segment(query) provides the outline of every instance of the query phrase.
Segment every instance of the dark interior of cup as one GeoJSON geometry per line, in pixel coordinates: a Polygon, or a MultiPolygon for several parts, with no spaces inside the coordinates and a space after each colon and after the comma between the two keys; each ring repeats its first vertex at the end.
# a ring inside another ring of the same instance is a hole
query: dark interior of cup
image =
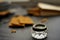
{"type": "Polygon", "coordinates": [[[43,24],[38,24],[34,27],[45,27],[45,25],[43,24]]]}
{"type": "Polygon", "coordinates": [[[34,28],[33,26],[33,30],[36,31],[45,31],[47,28],[46,29],[44,24],[36,24],[34,28]],[[42,26],[42,30],[41,28],[42,26]]]}

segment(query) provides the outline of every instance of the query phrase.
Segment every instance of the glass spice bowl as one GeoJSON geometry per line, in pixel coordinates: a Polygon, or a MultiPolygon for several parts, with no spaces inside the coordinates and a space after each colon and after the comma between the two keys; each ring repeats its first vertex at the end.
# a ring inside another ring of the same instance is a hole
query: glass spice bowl
{"type": "Polygon", "coordinates": [[[33,24],[32,31],[32,38],[37,39],[43,39],[47,38],[48,31],[46,25],[42,24],[35,24],[34,26],[33,24]]]}

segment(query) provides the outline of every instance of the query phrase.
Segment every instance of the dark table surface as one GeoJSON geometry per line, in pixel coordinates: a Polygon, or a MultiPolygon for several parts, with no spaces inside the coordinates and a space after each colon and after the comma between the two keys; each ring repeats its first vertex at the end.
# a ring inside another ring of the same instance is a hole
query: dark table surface
{"type": "MultiPolygon", "coordinates": [[[[4,18],[0,23],[0,40],[33,40],[31,36],[31,27],[33,26],[29,27],[21,28],[15,29],[16,31],[16,33],[11,33],[11,29],[12,29],[14,28],[9,28],[8,22],[9,24],[10,18],[13,16],[6,18],[4,18]]],[[[60,16],[55,16],[57,17],[48,17],[48,22],[46,24],[48,28],[48,38],[45,40],[60,40],[60,16]]],[[[17,14],[22,15],[26,15],[26,13],[27,13],[25,9],[21,8],[14,8],[15,10],[14,9],[15,13],[15,16],[17,14]]],[[[44,18],[42,17],[38,17],[30,16],[34,21],[36,23],[40,23],[41,18],[44,18]]]]}

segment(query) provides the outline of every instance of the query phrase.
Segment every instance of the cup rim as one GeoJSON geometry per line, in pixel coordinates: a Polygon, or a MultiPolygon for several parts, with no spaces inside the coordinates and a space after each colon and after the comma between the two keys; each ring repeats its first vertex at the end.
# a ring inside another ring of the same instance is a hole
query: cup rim
{"type": "MultiPolygon", "coordinates": [[[[40,27],[40,28],[34,27],[39,24],[35,24],[33,25],[33,28],[36,28],[36,29],[44,29],[47,28],[45,24],[42,24],[42,25],[44,25],[44,27],[40,27]]],[[[40,23],[41,24],[41,23],[40,23]]]]}

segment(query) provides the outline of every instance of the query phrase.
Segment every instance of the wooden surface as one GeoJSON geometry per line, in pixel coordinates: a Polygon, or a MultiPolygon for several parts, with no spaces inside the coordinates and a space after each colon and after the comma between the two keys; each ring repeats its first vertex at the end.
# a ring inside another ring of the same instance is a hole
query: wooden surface
{"type": "Polygon", "coordinates": [[[40,8],[36,7],[38,8],[32,8],[27,10],[28,14],[30,14],[34,16],[60,16],[60,11],[53,10],[49,10],[40,8]]]}

